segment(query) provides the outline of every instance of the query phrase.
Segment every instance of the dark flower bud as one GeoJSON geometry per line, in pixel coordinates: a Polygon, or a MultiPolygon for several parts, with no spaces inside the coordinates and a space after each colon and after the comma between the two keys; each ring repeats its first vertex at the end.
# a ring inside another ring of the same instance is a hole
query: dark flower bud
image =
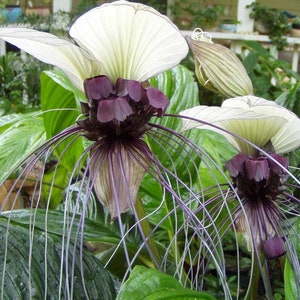
{"type": "Polygon", "coordinates": [[[262,243],[262,249],[266,257],[272,259],[277,258],[285,254],[286,252],[285,246],[284,239],[280,237],[275,237],[267,239],[265,242],[262,243]]]}

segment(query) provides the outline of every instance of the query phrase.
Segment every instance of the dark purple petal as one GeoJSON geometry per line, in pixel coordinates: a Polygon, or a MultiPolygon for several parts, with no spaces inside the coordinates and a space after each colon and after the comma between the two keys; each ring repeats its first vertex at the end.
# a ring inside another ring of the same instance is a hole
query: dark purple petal
{"type": "Polygon", "coordinates": [[[159,109],[161,108],[162,109],[166,108],[168,106],[169,102],[168,98],[159,90],[155,88],[151,87],[147,88],[146,87],[146,91],[149,103],[152,107],[159,109]]]}
{"type": "Polygon", "coordinates": [[[138,102],[141,100],[142,94],[142,86],[141,82],[140,82],[133,80],[129,80],[127,83],[127,85],[128,93],[130,97],[133,101],[138,102]]]}
{"type": "Polygon", "coordinates": [[[106,98],[112,93],[113,87],[111,82],[108,77],[104,76],[98,76],[96,77],[90,78],[85,80],[84,83],[85,94],[86,94],[88,100],[92,100],[93,99],[97,100],[101,99],[106,98]]]}
{"type": "Polygon", "coordinates": [[[103,123],[111,121],[115,119],[119,121],[124,121],[128,115],[132,114],[132,109],[128,103],[128,101],[124,98],[118,97],[120,98],[115,99],[111,99],[105,100],[100,101],[98,106],[97,117],[98,121],[103,123]]]}
{"type": "Polygon", "coordinates": [[[268,178],[270,173],[268,161],[267,159],[249,159],[245,161],[245,172],[248,179],[253,179],[257,182],[259,182],[263,180],[268,178]]]}
{"type": "MultiPolygon", "coordinates": [[[[284,168],[287,168],[289,163],[288,158],[286,158],[275,153],[271,153],[270,156],[280,163],[284,168]]],[[[274,160],[268,159],[270,168],[276,173],[285,173],[284,169],[273,161],[274,160]]]]}
{"type": "Polygon", "coordinates": [[[133,80],[128,80],[120,78],[117,81],[116,87],[117,89],[117,94],[119,97],[123,97],[129,95],[129,96],[133,101],[138,102],[141,100],[142,92],[142,86],[141,82],[133,80]]]}
{"type": "Polygon", "coordinates": [[[263,243],[262,244],[262,249],[264,253],[267,258],[276,258],[281,256],[285,254],[286,252],[285,246],[284,239],[280,237],[276,237],[268,239],[263,243]]]}
{"type": "Polygon", "coordinates": [[[237,154],[237,155],[227,162],[226,163],[226,168],[228,171],[231,177],[234,178],[238,176],[240,174],[244,175],[244,165],[245,161],[249,158],[247,154],[241,153],[237,154]]]}
{"type": "Polygon", "coordinates": [[[117,119],[119,121],[123,121],[125,120],[127,116],[131,115],[133,112],[133,111],[128,102],[125,98],[118,97],[114,102],[115,102],[115,119],[117,119]]]}
{"type": "Polygon", "coordinates": [[[102,123],[108,122],[114,119],[115,115],[115,100],[111,99],[109,100],[103,100],[99,102],[97,113],[97,120],[100,122],[104,122],[102,123]]]}
{"type": "Polygon", "coordinates": [[[116,84],[117,95],[120,97],[124,97],[124,96],[128,95],[127,82],[128,80],[122,78],[118,78],[116,84]]]}

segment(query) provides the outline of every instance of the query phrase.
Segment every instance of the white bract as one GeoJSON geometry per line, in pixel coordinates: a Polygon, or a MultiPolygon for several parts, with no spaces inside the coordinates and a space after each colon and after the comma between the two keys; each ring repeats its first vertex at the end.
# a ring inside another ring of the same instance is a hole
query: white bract
{"type": "Polygon", "coordinates": [[[243,96],[228,99],[224,101],[221,107],[197,106],[181,112],[181,115],[187,117],[183,119],[183,131],[194,128],[214,130],[224,135],[231,144],[239,151],[249,155],[255,155],[256,149],[247,142],[247,140],[261,148],[267,147],[270,143],[277,154],[286,153],[292,151],[300,146],[300,120],[294,113],[272,101],[253,96],[243,96]],[[209,125],[209,123],[219,127],[218,129],[209,125]],[[229,133],[237,135],[235,136],[229,133]]]}
{"type": "Polygon", "coordinates": [[[46,63],[51,64],[63,70],[74,85],[83,91],[83,80],[99,75],[106,75],[113,83],[119,78],[143,81],[177,65],[188,54],[188,47],[184,38],[176,26],[167,18],[152,8],[142,4],[123,1],[117,1],[112,3],[102,5],[91,10],[79,17],[71,27],[69,33],[77,45],[70,41],[60,38],[48,33],[26,28],[14,27],[0,28],[0,38],[18,47],[46,63]]]}

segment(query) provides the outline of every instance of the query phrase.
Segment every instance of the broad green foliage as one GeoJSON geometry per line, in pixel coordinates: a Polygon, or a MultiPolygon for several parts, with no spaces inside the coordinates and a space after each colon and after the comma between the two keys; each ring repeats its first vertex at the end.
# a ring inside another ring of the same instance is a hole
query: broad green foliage
{"type": "Polygon", "coordinates": [[[31,153],[46,140],[44,129],[42,116],[36,113],[30,113],[28,114],[13,114],[4,116],[0,118],[0,181],[1,181],[10,174],[25,157],[31,153]]]}
{"type": "Polygon", "coordinates": [[[5,258],[5,262],[1,264],[0,271],[4,273],[1,285],[1,298],[10,299],[41,299],[45,297],[50,298],[60,295],[64,298],[73,299],[81,299],[86,298],[86,292],[90,299],[102,299],[104,300],[115,299],[115,294],[113,282],[108,272],[104,270],[100,262],[91,254],[77,246],[74,239],[75,233],[71,235],[71,239],[67,254],[63,251],[62,238],[64,228],[62,227],[63,213],[49,211],[41,215],[35,215],[33,212],[24,210],[15,213],[2,214],[0,221],[0,233],[2,241],[0,249],[0,257],[5,258]],[[78,260],[69,263],[69,270],[61,269],[61,260],[66,259],[65,254],[72,258],[75,252],[83,251],[82,256],[82,261],[78,260]],[[69,291],[65,289],[68,285],[72,287],[69,291]]]}
{"type": "MultiPolygon", "coordinates": [[[[76,105],[79,111],[80,111],[80,101],[86,102],[86,98],[83,92],[77,89],[70,81],[63,72],[57,69],[52,69],[54,70],[43,72],[42,76],[43,78],[43,75],[47,75],[50,78],[60,86],[62,87],[73,94],[76,100],[76,105]]],[[[58,105],[57,108],[61,107],[62,105],[62,108],[64,104],[60,104],[59,102],[63,102],[64,101],[58,99],[55,101],[54,99],[54,102],[58,105]]],[[[71,107],[73,107],[74,103],[73,104],[71,107]]],[[[42,83],[42,87],[43,89],[43,85],[42,83]]],[[[52,91],[48,91],[49,93],[52,91]]]]}
{"type": "Polygon", "coordinates": [[[120,292],[118,293],[117,300],[155,300],[159,299],[170,300],[176,299],[181,300],[212,300],[217,299],[207,293],[202,292],[198,292],[185,288],[183,288],[176,278],[173,277],[153,269],[148,269],[142,266],[136,266],[132,271],[130,276],[126,283],[122,286],[120,292]]]}
{"type": "MultiPolygon", "coordinates": [[[[62,72],[55,70],[42,73],[41,78],[41,101],[43,113],[44,128],[48,139],[49,139],[60,133],[70,126],[73,126],[80,114],[80,106],[77,100],[79,98],[80,92],[74,88],[62,72]]],[[[83,152],[84,148],[82,138],[77,138],[69,137],[62,142],[54,150],[54,160],[59,160],[60,163],[58,168],[53,168],[43,177],[43,190],[44,198],[47,199],[47,195],[51,195],[50,204],[51,207],[56,207],[62,200],[64,188],[67,186],[72,171],[76,163],[83,152]],[[54,171],[56,175],[54,177],[54,171]],[[51,188],[51,193],[49,192],[51,188]]]]}
{"type": "Polygon", "coordinates": [[[285,91],[281,94],[279,96],[275,101],[276,103],[285,107],[297,114],[299,117],[300,113],[300,104],[299,100],[300,94],[300,83],[298,82],[294,83],[289,89],[285,91]]]}
{"type": "Polygon", "coordinates": [[[298,287],[295,279],[295,275],[293,269],[287,259],[286,261],[284,271],[284,280],[285,286],[284,284],[285,295],[286,299],[293,300],[299,299],[297,295],[299,295],[299,285],[298,287]]]}
{"type": "MultiPolygon", "coordinates": [[[[71,85],[63,74],[63,73],[56,71],[49,71],[42,74],[41,79],[42,90],[41,91],[41,99],[45,129],[48,140],[68,127],[74,125],[81,112],[80,111],[79,105],[74,94],[77,90],[71,88],[71,85]]],[[[55,153],[56,157],[61,157],[62,162],[67,169],[71,171],[83,151],[82,139],[78,139],[70,145],[71,138],[63,142],[56,148],[55,153]]]]}
{"type": "MultiPolygon", "coordinates": [[[[198,185],[198,169],[203,181],[200,188],[210,187],[216,184],[215,177],[210,176],[212,171],[205,164],[201,163],[201,158],[195,155],[189,146],[185,146],[187,142],[174,138],[174,134],[170,133],[168,143],[160,143],[147,137],[147,141],[156,157],[170,170],[176,170],[183,181],[189,185],[190,181],[198,185]]],[[[151,80],[151,84],[162,90],[170,99],[170,104],[167,110],[166,114],[177,114],[181,111],[199,104],[199,98],[198,87],[192,74],[188,69],[182,66],[179,66],[166,72],[151,80]]],[[[184,134],[190,140],[201,147],[205,151],[209,154],[218,166],[222,169],[224,162],[233,156],[235,152],[226,142],[223,137],[210,131],[190,131],[184,134]]],[[[161,186],[151,176],[146,175],[141,187],[141,193],[147,213],[150,213],[159,207],[164,197],[161,186]]],[[[154,224],[158,224],[170,211],[174,205],[171,200],[166,197],[164,203],[149,219],[154,224]]],[[[160,124],[177,132],[180,132],[182,122],[180,118],[172,117],[165,117],[165,118],[154,120],[156,124],[160,124]]],[[[165,230],[172,230],[172,221],[169,219],[160,224],[165,230]]],[[[214,167],[215,171],[215,176],[224,181],[224,176],[214,167]]],[[[183,187],[182,192],[182,196],[184,196],[185,190],[183,187]]]]}

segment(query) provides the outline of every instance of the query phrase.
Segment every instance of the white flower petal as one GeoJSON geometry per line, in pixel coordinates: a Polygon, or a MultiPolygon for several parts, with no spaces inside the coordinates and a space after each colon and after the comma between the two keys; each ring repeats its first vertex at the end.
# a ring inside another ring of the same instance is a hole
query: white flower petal
{"type": "Polygon", "coordinates": [[[113,81],[120,77],[127,79],[131,79],[143,81],[166,70],[171,68],[179,63],[188,54],[188,47],[184,38],[178,29],[171,21],[150,7],[141,4],[124,1],[117,1],[112,3],[102,5],[91,10],[77,19],[70,29],[70,34],[80,46],[89,51],[100,61],[103,63],[105,74],[113,81]]]}
{"type": "Polygon", "coordinates": [[[263,114],[267,116],[277,117],[279,118],[283,118],[287,121],[285,122],[290,122],[296,119],[298,119],[297,115],[285,108],[277,105],[275,106],[258,106],[250,108],[250,110],[255,112],[258,114],[263,114]]]}
{"type": "Polygon", "coordinates": [[[291,121],[295,119],[298,119],[297,115],[285,108],[277,104],[273,101],[272,101],[250,95],[246,96],[231,98],[226,100],[222,103],[222,107],[230,107],[235,108],[233,107],[238,107],[257,112],[259,114],[264,114],[267,116],[271,116],[275,117],[276,116],[284,118],[288,121],[291,121]]]}
{"type": "Polygon", "coordinates": [[[287,153],[294,150],[300,146],[300,119],[298,118],[297,118],[292,121],[288,123],[279,130],[272,140],[273,147],[275,148],[276,153],[287,153]]]}
{"type": "MultiPolygon", "coordinates": [[[[259,147],[264,147],[274,136],[288,121],[284,118],[277,116],[273,117],[262,113],[260,114],[254,111],[245,109],[238,107],[237,108],[231,107],[217,107],[197,106],[179,113],[183,116],[186,116],[207,122],[222,128],[243,138],[259,147]]],[[[194,128],[209,129],[217,132],[225,136],[230,143],[238,150],[244,153],[251,155],[255,155],[255,149],[245,141],[226,132],[208,125],[204,125],[195,120],[183,119],[183,123],[182,130],[186,130],[194,128]]]]}
{"type": "Polygon", "coordinates": [[[182,131],[183,131],[197,127],[203,129],[205,123],[209,123],[217,125],[218,124],[220,125],[222,122],[230,120],[238,120],[248,118],[255,118],[259,117],[256,113],[251,111],[247,111],[241,108],[237,107],[237,108],[232,107],[198,106],[180,112],[180,115],[188,117],[189,118],[183,118],[183,122],[182,131]],[[191,120],[193,118],[196,120],[191,120]]]}
{"type": "MultiPolygon", "coordinates": [[[[287,122],[285,119],[277,117],[269,117],[263,116],[259,118],[244,119],[223,121],[221,125],[229,131],[236,134],[259,147],[262,148],[270,142],[274,136],[287,122]]],[[[241,152],[246,153],[244,154],[254,155],[256,151],[253,147],[246,142],[238,138],[233,137],[227,134],[226,137],[232,144],[234,146],[241,152]],[[239,145],[237,147],[233,144],[232,139],[235,139],[235,144],[239,145]]]]}
{"type": "Polygon", "coordinates": [[[83,81],[87,78],[100,74],[100,70],[101,66],[99,62],[90,59],[84,55],[81,49],[70,42],[48,33],[26,28],[16,27],[15,28],[9,27],[7,28],[0,28],[0,38],[14,45],[40,60],[45,63],[51,64],[59,68],[65,72],[74,85],[83,91],[83,81]]]}
{"type": "Polygon", "coordinates": [[[238,107],[242,108],[247,109],[254,107],[263,105],[264,106],[280,106],[273,101],[268,100],[258,97],[252,95],[249,95],[245,96],[241,96],[227,99],[222,103],[222,107],[238,107]]]}

